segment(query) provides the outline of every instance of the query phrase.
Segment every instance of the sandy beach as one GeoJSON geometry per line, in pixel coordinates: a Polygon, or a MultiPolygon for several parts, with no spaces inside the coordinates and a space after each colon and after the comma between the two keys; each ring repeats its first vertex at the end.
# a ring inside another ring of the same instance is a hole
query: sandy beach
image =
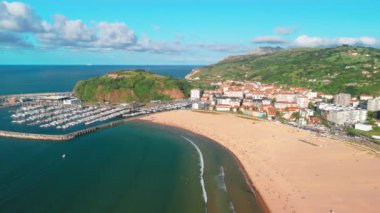
{"type": "Polygon", "coordinates": [[[142,119],[148,121],[183,128],[208,137],[223,145],[236,155],[245,169],[249,177],[269,208],[271,212],[328,212],[332,209],[335,213],[342,212],[379,212],[380,206],[380,159],[378,155],[342,142],[324,137],[320,137],[312,133],[272,122],[262,121],[256,121],[239,117],[231,114],[216,114],[186,111],[173,111],[152,115],[142,119]]]}

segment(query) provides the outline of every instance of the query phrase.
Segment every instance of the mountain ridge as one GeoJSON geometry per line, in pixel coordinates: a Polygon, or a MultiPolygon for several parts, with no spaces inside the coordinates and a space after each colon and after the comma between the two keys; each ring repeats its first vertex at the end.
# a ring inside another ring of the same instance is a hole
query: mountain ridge
{"type": "Polygon", "coordinates": [[[216,82],[228,80],[251,81],[261,81],[265,83],[274,83],[286,86],[298,86],[307,87],[314,90],[326,93],[333,94],[340,92],[347,92],[353,95],[365,93],[376,95],[380,95],[380,49],[364,47],[355,47],[344,45],[333,48],[306,48],[284,49],[270,53],[258,55],[259,54],[249,54],[237,57],[229,57],[215,64],[210,65],[197,69],[188,75],[186,79],[192,81],[197,81],[205,83],[216,82]]]}

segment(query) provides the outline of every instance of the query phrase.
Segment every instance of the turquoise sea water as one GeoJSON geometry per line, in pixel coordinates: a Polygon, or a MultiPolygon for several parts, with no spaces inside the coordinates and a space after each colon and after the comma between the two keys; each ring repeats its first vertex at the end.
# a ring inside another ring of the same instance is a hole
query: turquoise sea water
{"type": "MultiPolygon", "coordinates": [[[[204,137],[181,130],[139,121],[135,121],[124,125],[102,130],[67,142],[46,142],[5,138],[0,138],[0,212],[106,212],[156,213],[238,212],[262,212],[234,158],[219,145],[204,137]],[[204,188],[201,182],[204,181],[204,188]]],[[[22,84],[7,88],[0,84],[0,92],[7,93],[15,88],[23,88],[22,84]]],[[[26,85],[25,91],[32,92],[51,89],[43,86],[32,91],[28,90],[26,85]]],[[[0,129],[4,128],[8,123],[0,120],[0,129]]],[[[7,73],[9,79],[15,78],[12,73],[7,73]]]]}

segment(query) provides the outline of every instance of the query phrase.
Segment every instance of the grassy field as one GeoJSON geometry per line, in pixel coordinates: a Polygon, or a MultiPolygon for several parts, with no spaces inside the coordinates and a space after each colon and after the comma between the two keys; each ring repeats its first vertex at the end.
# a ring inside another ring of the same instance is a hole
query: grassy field
{"type": "Polygon", "coordinates": [[[142,102],[148,102],[151,100],[170,100],[171,98],[168,93],[183,93],[184,97],[188,97],[190,92],[191,86],[186,80],[163,76],[139,70],[137,71],[119,71],[112,74],[118,74],[119,78],[112,78],[107,75],[94,78],[78,82],[74,89],[74,94],[83,101],[88,102],[104,102],[104,101],[116,103],[137,101],[142,102]]]}
{"type": "MultiPolygon", "coordinates": [[[[380,136],[380,127],[374,127],[372,131],[363,131],[352,128],[348,128],[347,131],[352,134],[357,135],[359,135],[367,137],[372,138],[372,136],[377,135],[375,136],[380,136]]],[[[377,142],[378,143],[380,143],[380,140],[375,139],[373,140],[377,142]]]]}
{"type": "Polygon", "coordinates": [[[308,87],[317,91],[333,94],[340,92],[347,92],[353,95],[366,94],[380,95],[380,50],[372,48],[340,46],[342,47],[324,49],[314,48],[307,48],[286,50],[266,55],[249,55],[226,59],[216,64],[204,67],[199,73],[191,77],[193,78],[200,77],[199,82],[211,82],[229,80],[256,80],[268,83],[275,83],[287,86],[297,86],[308,87]]]}

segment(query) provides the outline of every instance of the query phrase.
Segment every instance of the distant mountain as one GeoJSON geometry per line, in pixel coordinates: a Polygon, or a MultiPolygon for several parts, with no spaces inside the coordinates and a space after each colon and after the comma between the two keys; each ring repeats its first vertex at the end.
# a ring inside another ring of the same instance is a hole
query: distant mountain
{"type": "Polygon", "coordinates": [[[184,80],[159,75],[140,70],[128,71],[122,71],[110,73],[106,75],[78,82],[74,89],[74,95],[83,101],[92,103],[99,102],[119,103],[132,102],[148,102],[151,100],[164,100],[181,99],[189,96],[190,84],[184,80]]]}
{"type": "Polygon", "coordinates": [[[287,86],[298,86],[307,87],[319,91],[332,94],[340,92],[347,92],[356,95],[364,93],[376,95],[380,95],[380,49],[361,47],[340,46],[335,48],[310,48],[284,49],[280,48],[270,49],[266,48],[257,50],[250,54],[233,57],[229,57],[213,65],[208,66],[195,70],[186,77],[186,79],[206,83],[227,80],[255,80],[270,83],[275,83],[287,86]]]}
{"type": "Polygon", "coordinates": [[[247,54],[246,55],[230,56],[224,59],[224,61],[233,60],[244,58],[251,55],[257,55],[257,56],[270,54],[273,53],[285,50],[284,48],[278,47],[260,47],[256,49],[251,51],[247,54]]]}

